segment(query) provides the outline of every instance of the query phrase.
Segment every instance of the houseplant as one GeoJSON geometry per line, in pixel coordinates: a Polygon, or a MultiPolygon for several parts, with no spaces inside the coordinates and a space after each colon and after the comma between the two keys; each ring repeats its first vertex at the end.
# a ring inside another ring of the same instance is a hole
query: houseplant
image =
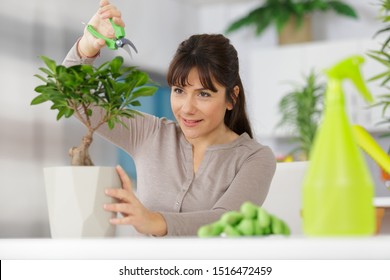
{"type": "MultiPolygon", "coordinates": [[[[379,81],[381,87],[385,89],[386,91],[390,89],[388,84],[390,80],[390,32],[390,0],[383,0],[379,2],[380,6],[380,10],[381,16],[379,17],[385,26],[376,32],[375,36],[384,35],[384,39],[380,46],[379,50],[372,50],[368,51],[368,56],[380,63],[385,69],[380,73],[369,79],[369,81],[379,81]]],[[[390,118],[388,110],[390,106],[390,93],[385,93],[387,94],[377,95],[377,101],[371,107],[381,107],[383,120],[377,124],[390,124],[390,118]]],[[[390,174],[387,174],[385,171],[381,170],[381,176],[383,181],[390,181],[390,174]]],[[[381,137],[390,137],[390,132],[386,132],[381,135],[381,137]]],[[[390,145],[387,152],[390,153],[390,145]]]]}
{"type": "Polygon", "coordinates": [[[310,15],[316,12],[322,12],[333,11],[342,16],[357,18],[357,15],[354,9],[349,5],[341,1],[317,0],[266,0],[260,5],[252,10],[244,16],[230,23],[226,31],[228,33],[238,30],[245,27],[252,26],[255,28],[255,34],[258,36],[262,34],[265,29],[274,24],[279,35],[279,43],[281,44],[302,42],[311,40],[310,15]],[[306,30],[306,34],[300,34],[299,31],[303,31],[306,30]],[[285,39],[286,36],[290,38],[290,42],[285,39]],[[306,26],[303,25],[306,20],[306,26]],[[292,35],[292,32],[297,33],[292,35]]]}
{"type": "Polygon", "coordinates": [[[75,115],[86,126],[86,133],[82,138],[80,145],[69,150],[72,166],[45,168],[45,181],[48,204],[51,233],[53,237],[112,236],[115,230],[109,223],[109,218],[113,215],[104,211],[102,207],[104,203],[110,203],[111,199],[104,195],[104,189],[110,187],[120,187],[120,182],[115,168],[94,166],[89,154],[89,148],[93,140],[94,132],[103,125],[107,125],[112,130],[117,124],[124,125],[122,118],[130,118],[139,113],[131,107],[140,105],[138,98],[153,95],[158,88],[151,84],[148,74],[133,67],[124,67],[123,58],[118,56],[98,67],[90,65],[77,65],[69,67],[57,65],[55,61],[45,56],[40,56],[46,66],[39,68],[44,75],[34,75],[44,83],[34,88],[38,94],[30,104],[35,105],[50,101],[52,105],[50,109],[58,111],[57,120],[75,115]],[[93,199],[88,201],[84,199],[93,199]]]}
{"type": "MultiPolygon", "coordinates": [[[[381,45],[379,50],[370,50],[367,55],[369,56],[381,64],[386,68],[383,72],[379,73],[370,79],[370,81],[380,81],[380,86],[385,88],[386,90],[389,89],[388,84],[390,80],[390,49],[389,45],[390,41],[390,35],[385,34],[390,32],[390,24],[386,24],[390,21],[390,0],[382,0],[381,3],[381,10],[382,14],[380,18],[386,26],[378,31],[375,36],[381,35],[385,35],[385,38],[381,45]]],[[[382,115],[385,119],[380,123],[390,123],[390,116],[386,116],[386,112],[390,105],[390,93],[378,96],[379,100],[373,105],[374,107],[378,106],[382,106],[382,115]]],[[[386,136],[390,136],[389,132],[386,136]]]]}
{"type": "Polygon", "coordinates": [[[299,145],[291,151],[290,154],[298,154],[298,158],[302,160],[307,160],[313,143],[319,120],[322,114],[322,102],[325,91],[325,84],[319,81],[319,75],[312,70],[308,75],[304,76],[304,83],[302,84],[294,85],[293,89],[280,99],[278,106],[281,118],[278,124],[279,127],[285,127],[291,131],[293,135],[292,142],[299,145]]]}

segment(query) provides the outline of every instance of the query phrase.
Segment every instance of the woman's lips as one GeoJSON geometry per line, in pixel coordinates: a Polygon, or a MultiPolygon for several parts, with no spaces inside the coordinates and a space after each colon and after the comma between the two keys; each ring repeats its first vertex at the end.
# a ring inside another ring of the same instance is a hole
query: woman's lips
{"type": "Polygon", "coordinates": [[[193,127],[197,125],[197,124],[201,122],[201,120],[190,120],[183,118],[182,117],[182,121],[185,126],[189,127],[193,127]]]}

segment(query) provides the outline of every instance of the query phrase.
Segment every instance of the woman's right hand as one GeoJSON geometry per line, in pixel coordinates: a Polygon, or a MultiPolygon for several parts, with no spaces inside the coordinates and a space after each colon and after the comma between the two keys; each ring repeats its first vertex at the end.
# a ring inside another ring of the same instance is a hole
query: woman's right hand
{"type": "MultiPolygon", "coordinates": [[[[114,30],[109,20],[111,17],[117,25],[125,27],[125,25],[121,17],[121,13],[115,6],[110,4],[108,0],[100,0],[100,8],[88,23],[94,27],[98,32],[105,36],[109,38],[114,38],[115,36],[114,30]]],[[[78,44],[78,52],[81,57],[92,57],[96,56],[99,52],[101,48],[105,47],[105,40],[96,38],[85,28],[84,33],[78,44]]]]}

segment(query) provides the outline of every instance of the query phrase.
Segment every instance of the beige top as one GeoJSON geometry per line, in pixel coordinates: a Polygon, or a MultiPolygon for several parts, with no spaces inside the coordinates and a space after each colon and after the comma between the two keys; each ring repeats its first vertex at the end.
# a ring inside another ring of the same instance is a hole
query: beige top
{"type": "MultiPolygon", "coordinates": [[[[196,235],[197,230],[200,226],[217,220],[225,211],[238,210],[241,204],[246,201],[251,201],[259,205],[265,200],[276,166],[276,160],[270,148],[257,142],[244,133],[231,143],[211,146],[207,150],[197,172],[194,174],[192,146],[185,138],[180,128],[176,122],[146,114],[132,119],[123,119],[129,129],[118,125],[111,131],[107,126],[102,126],[98,133],[102,136],[130,154],[135,161],[137,173],[137,195],[142,203],[150,210],[159,211],[165,218],[168,230],[168,236],[176,235],[196,235]]],[[[74,46],[68,54],[64,62],[66,66],[83,63],[92,63],[92,59],[80,60],[74,46]]]]}

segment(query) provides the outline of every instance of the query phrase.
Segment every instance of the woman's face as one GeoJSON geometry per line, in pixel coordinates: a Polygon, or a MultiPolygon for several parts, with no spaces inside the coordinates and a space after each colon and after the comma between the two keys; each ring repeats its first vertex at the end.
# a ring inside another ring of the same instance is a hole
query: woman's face
{"type": "Polygon", "coordinates": [[[213,82],[217,90],[217,93],[203,87],[200,81],[197,69],[193,68],[190,72],[188,78],[188,85],[183,87],[177,86],[172,86],[171,95],[171,104],[173,113],[181,128],[187,140],[191,143],[195,143],[195,141],[206,141],[205,143],[209,145],[216,144],[223,142],[223,138],[228,130],[224,123],[224,118],[226,109],[232,109],[231,103],[227,102],[225,95],[226,88],[214,81],[213,82]]]}

